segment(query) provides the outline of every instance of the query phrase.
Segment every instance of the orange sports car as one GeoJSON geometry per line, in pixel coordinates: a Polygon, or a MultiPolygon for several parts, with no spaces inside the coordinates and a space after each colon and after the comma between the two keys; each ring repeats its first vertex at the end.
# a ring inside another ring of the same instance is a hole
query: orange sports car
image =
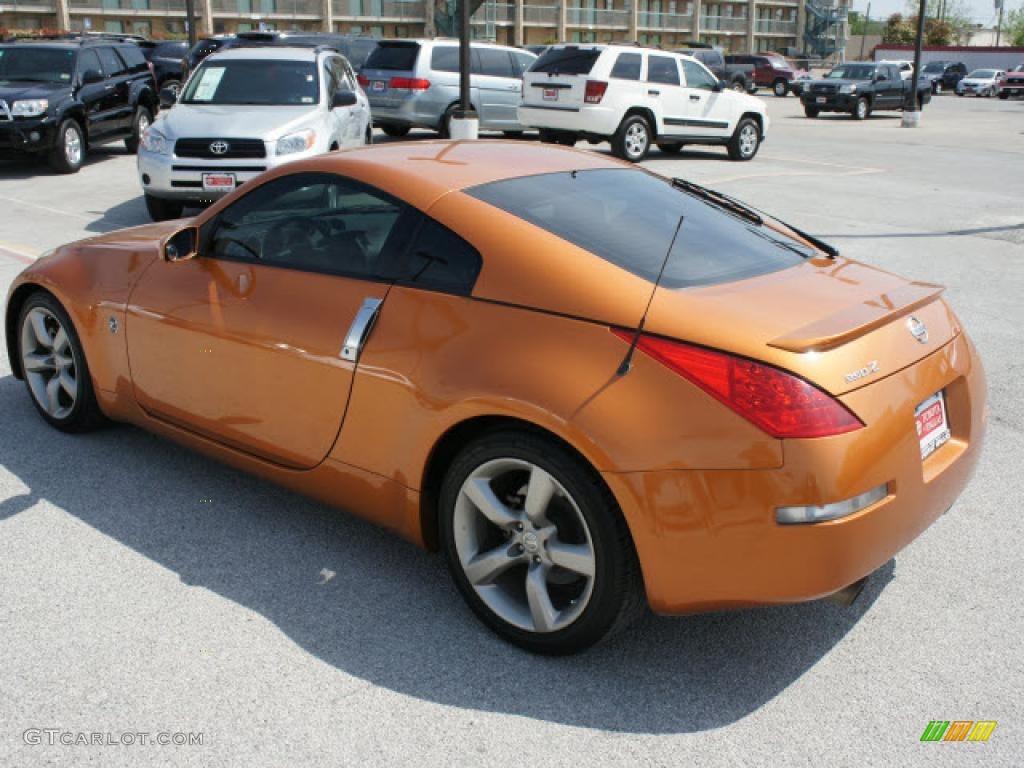
{"type": "Polygon", "coordinates": [[[130,422],[393,529],[423,547],[443,549],[458,588],[480,619],[507,640],[539,653],[568,653],[584,648],[649,608],[670,614],[847,595],[949,508],[965,485],[979,454],[985,423],[985,380],[978,354],[936,285],[912,281],[839,256],[830,246],[722,194],[591,153],[518,142],[425,142],[358,149],[283,165],[226,196],[196,217],[119,231],[62,247],[26,269],[12,285],[5,316],[10,362],[44,420],[61,430],[80,431],[110,420],[130,422]]]}

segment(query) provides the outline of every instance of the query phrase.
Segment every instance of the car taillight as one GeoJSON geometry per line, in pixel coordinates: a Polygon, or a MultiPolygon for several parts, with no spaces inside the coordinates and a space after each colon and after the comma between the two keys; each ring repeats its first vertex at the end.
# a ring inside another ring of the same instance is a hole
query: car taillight
{"type": "Polygon", "coordinates": [[[600,103],[605,93],[608,86],[608,82],[587,80],[585,88],[584,102],[590,104],[596,104],[600,103]]]}
{"type": "MultiPolygon", "coordinates": [[[[864,424],[837,400],[801,378],[775,367],[718,351],[642,334],[637,345],[638,349],[688,380],[773,437],[780,438],[815,438],[842,434],[861,428],[864,424]]],[[[631,343],[635,332],[612,328],[612,332],[627,343],[631,343]]]]}
{"type": "Polygon", "coordinates": [[[429,80],[417,78],[392,77],[389,82],[389,88],[393,89],[416,90],[427,90],[430,86],[429,80]]]}
{"type": "Polygon", "coordinates": [[[370,82],[369,78],[361,74],[357,76],[357,80],[358,84],[364,88],[368,86],[370,82]]]}

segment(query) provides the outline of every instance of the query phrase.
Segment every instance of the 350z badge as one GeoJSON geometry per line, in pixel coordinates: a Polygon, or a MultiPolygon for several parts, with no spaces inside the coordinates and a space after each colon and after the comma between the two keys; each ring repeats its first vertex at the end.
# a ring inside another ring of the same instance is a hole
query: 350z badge
{"type": "Polygon", "coordinates": [[[851,383],[871,375],[879,371],[879,366],[877,360],[872,360],[867,365],[860,369],[850,373],[845,374],[845,379],[847,383],[851,383]]]}

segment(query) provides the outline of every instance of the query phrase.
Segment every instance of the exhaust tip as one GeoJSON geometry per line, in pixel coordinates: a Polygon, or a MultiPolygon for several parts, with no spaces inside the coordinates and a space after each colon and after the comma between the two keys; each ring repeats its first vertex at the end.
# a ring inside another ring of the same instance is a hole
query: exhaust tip
{"type": "Polygon", "coordinates": [[[844,607],[851,607],[863,590],[867,583],[868,577],[863,578],[832,594],[825,597],[825,599],[838,604],[844,607]]]}

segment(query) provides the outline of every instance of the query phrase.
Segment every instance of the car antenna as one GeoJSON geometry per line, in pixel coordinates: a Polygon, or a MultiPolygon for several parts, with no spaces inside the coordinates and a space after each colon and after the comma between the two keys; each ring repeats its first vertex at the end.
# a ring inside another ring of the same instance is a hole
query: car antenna
{"type": "Polygon", "coordinates": [[[632,358],[640,337],[643,331],[650,308],[661,281],[676,240],[683,224],[686,214],[680,216],[662,263],[651,294],[625,357],[616,372],[618,376],[625,376],[632,368],[632,358]]]}

